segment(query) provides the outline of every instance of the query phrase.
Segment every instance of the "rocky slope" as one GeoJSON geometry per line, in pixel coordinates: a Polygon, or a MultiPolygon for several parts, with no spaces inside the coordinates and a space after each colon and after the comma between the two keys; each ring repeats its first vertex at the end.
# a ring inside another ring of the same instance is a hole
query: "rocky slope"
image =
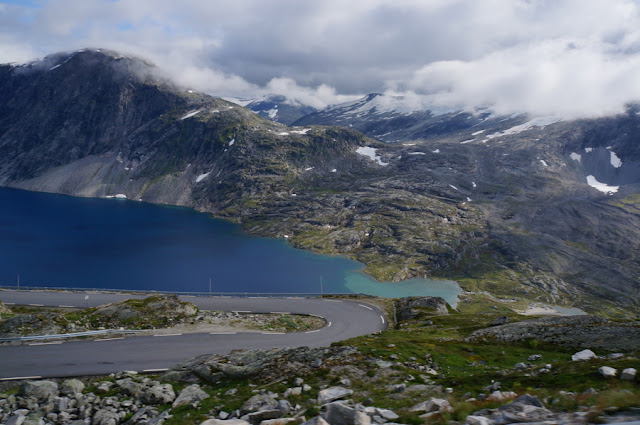
{"type": "MultiPolygon", "coordinates": [[[[311,349],[304,347],[267,350],[235,351],[226,355],[202,355],[175,366],[161,375],[138,374],[134,371],[125,371],[106,377],[88,377],[73,379],[28,380],[0,383],[0,422],[10,425],[40,424],[109,425],[128,424],[289,425],[454,424],[488,424],[539,423],[562,424],[621,423],[640,419],[636,347],[624,353],[606,354],[617,346],[600,347],[598,356],[589,349],[577,353],[556,341],[534,343],[500,342],[464,338],[481,331],[500,315],[496,313],[471,314],[453,311],[443,315],[441,298],[399,299],[396,306],[420,309],[419,315],[405,320],[396,327],[325,348],[311,349]]],[[[525,327],[536,322],[511,312],[509,319],[525,327]]],[[[581,324],[554,318],[564,328],[578,330],[581,324]]],[[[589,342],[595,343],[602,337],[594,334],[589,342]]]]}
{"type": "MultiPolygon", "coordinates": [[[[434,128],[426,117],[416,119],[425,131],[406,135],[423,139],[385,145],[349,128],[316,126],[288,127],[264,119],[238,105],[171,85],[149,64],[111,52],[89,50],[55,55],[27,65],[0,65],[0,185],[83,196],[117,196],[144,201],[188,206],[239,222],[253,234],[288,238],[294,246],[328,253],[345,254],[366,264],[368,272],[382,280],[397,280],[424,275],[455,278],[468,290],[489,290],[499,295],[527,297],[594,310],[638,309],[640,286],[638,170],[640,121],[635,109],[616,117],[566,122],[554,120],[446,113],[431,117],[441,123],[434,128]]],[[[374,115],[370,122],[386,123],[400,131],[403,122],[374,115]]],[[[351,109],[366,107],[355,102],[351,109]]]]}

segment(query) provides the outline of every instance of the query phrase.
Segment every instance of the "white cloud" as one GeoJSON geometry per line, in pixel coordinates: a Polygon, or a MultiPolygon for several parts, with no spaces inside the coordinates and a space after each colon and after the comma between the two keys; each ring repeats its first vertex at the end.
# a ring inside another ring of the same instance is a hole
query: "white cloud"
{"type": "Polygon", "coordinates": [[[356,95],[385,90],[411,96],[413,103],[471,107],[488,106],[499,112],[524,112],[569,115],[600,114],[619,111],[625,102],[640,100],[640,83],[635,81],[640,69],[640,7],[634,0],[399,0],[368,0],[307,2],[295,0],[212,2],[208,0],[35,0],[36,8],[5,4],[0,7],[0,62],[23,61],[30,57],[87,46],[111,48],[148,57],[179,82],[216,95],[259,96],[270,91],[292,97],[295,101],[318,107],[347,100],[356,95]]]}

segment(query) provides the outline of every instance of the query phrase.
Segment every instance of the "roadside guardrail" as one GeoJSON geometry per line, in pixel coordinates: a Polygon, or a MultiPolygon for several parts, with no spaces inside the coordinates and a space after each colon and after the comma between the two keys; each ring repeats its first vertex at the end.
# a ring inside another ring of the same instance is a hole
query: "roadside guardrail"
{"type": "Polygon", "coordinates": [[[27,341],[54,339],[74,338],[75,337],[89,336],[111,334],[115,333],[122,334],[129,334],[141,332],[140,330],[124,330],[109,329],[105,330],[101,330],[78,332],[72,333],[58,334],[40,335],[28,336],[12,337],[0,338],[0,342],[27,341]]]}

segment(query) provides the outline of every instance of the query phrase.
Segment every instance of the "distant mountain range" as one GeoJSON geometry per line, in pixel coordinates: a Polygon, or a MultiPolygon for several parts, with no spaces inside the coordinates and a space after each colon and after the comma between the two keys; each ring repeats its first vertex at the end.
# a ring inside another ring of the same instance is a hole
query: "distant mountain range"
{"type": "Polygon", "coordinates": [[[230,98],[227,100],[245,107],[255,112],[262,117],[286,125],[291,125],[295,121],[309,114],[316,112],[318,109],[308,106],[302,105],[297,102],[288,99],[284,96],[280,95],[269,95],[257,100],[251,100],[235,98],[230,98]]]}
{"type": "MultiPolygon", "coordinates": [[[[552,117],[494,116],[487,112],[425,111],[407,106],[403,99],[373,94],[362,99],[296,118],[292,127],[270,121],[239,105],[173,85],[145,61],[102,50],[86,50],[52,55],[28,64],[0,65],[0,185],[81,196],[118,196],[143,201],[189,206],[240,223],[252,234],[287,238],[295,246],[321,252],[347,255],[366,264],[368,272],[384,281],[426,276],[453,278],[467,291],[490,291],[494,296],[544,300],[609,313],[637,311],[640,301],[640,117],[635,106],[620,115],[606,118],[563,121],[552,117]]],[[[290,121],[296,114],[285,111],[286,99],[263,99],[262,113],[290,121]]]]}

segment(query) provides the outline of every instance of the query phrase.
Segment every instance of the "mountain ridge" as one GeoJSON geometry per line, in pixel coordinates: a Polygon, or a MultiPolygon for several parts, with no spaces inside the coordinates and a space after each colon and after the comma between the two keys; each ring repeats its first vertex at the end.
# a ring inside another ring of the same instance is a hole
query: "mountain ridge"
{"type": "MultiPolygon", "coordinates": [[[[365,263],[367,272],[384,281],[426,276],[454,278],[468,291],[487,290],[499,296],[534,298],[613,314],[636,309],[639,303],[640,247],[640,204],[637,165],[640,152],[635,142],[640,136],[640,118],[633,108],[623,115],[601,119],[550,122],[515,116],[506,121],[477,117],[476,125],[457,126],[458,115],[437,115],[443,132],[433,131],[428,138],[389,144],[371,139],[352,128],[313,125],[289,127],[264,119],[239,105],[175,86],[159,77],[146,63],[89,49],[41,66],[0,66],[0,185],[18,188],[99,197],[120,195],[151,202],[186,206],[240,223],[252,234],[284,238],[297,247],[332,254],[343,254],[365,263]]],[[[417,125],[424,131],[435,123],[429,122],[417,125]]]]}

